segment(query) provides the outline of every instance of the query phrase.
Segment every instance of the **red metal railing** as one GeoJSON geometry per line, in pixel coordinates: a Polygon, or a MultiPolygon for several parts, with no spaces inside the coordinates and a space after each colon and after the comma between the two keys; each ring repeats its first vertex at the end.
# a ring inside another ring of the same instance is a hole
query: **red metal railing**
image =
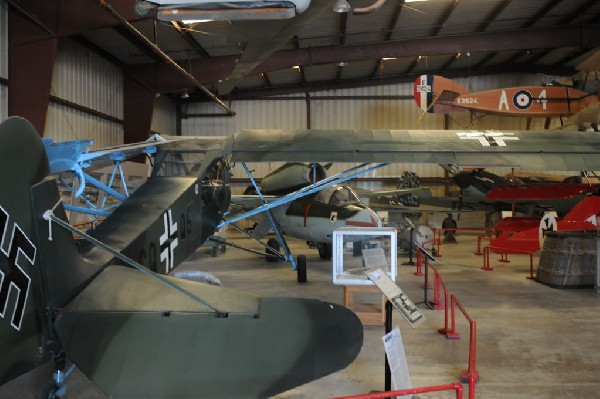
{"type": "Polygon", "coordinates": [[[450,294],[448,289],[439,272],[434,266],[428,266],[434,271],[434,297],[433,301],[434,309],[444,309],[444,327],[437,330],[439,333],[445,335],[447,339],[459,339],[460,336],[456,329],[456,308],[458,307],[469,323],[470,327],[470,337],[468,361],[468,365],[467,369],[461,372],[460,379],[463,383],[469,383],[469,398],[474,398],[475,384],[479,379],[479,373],[476,368],[476,351],[477,341],[476,322],[465,309],[454,294],[450,294]],[[441,295],[442,289],[444,294],[444,303],[442,308],[441,299],[441,295]]]}
{"type": "Polygon", "coordinates": [[[486,233],[477,236],[477,248],[475,253],[473,254],[477,255],[481,255],[485,254],[481,251],[481,244],[482,240],[486,239],[490,241],[492,240],[492,235],[490,230],[487,230],[486,233]]]}
{"type": "Polygon", "coordinates": [[[462,399],[463,395],[463,388],[461,383],[456,382],[448,384],[436,386],[426,387],[414,388],[384,392],[373,393],[351,396],[339,397],[334,399],[381,399],[399,396],[411,395],[432,392],[451,391],[455,391],[456,399],[462,399]]]}
{"type": "MultiPolygon", "coordinates": [[[[494,269],[490,265],[490,248],[485,246],[483,254],[483,265],[481,268],[482,270],[491,271],[494,269]]],[[[530,272],[528,277],[527,275],[527,279],[535,279],[533,268],[533,254],[528,252],[523,252],[523,254],[529,255],[530,259],[530,272]]],[[[507,256],[509,254],[500,254],[501,258],[497,261],[504,262],[509,262],[507,256]]]]}

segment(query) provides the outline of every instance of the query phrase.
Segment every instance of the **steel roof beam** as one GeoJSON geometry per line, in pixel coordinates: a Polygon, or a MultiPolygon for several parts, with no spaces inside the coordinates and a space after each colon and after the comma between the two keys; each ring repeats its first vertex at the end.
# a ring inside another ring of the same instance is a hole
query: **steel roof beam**
{"type": "Polygon", "coordinates": [[[182,39],[187,43],[189,47],[202,57],[205,58],[211,57],[207,52],[190,33],[183,25],[176,21],[171,21],[172,26],[174,27],[182,39]]]}
{"type": "MultiPolygon", "coordinates": [[[[369,60],[387,57],[396,57],[409,58],[421,56],[452,55],[469,52],[474,53],[493,50],[502,51],[546,49],[550,42],[554,48],[575,47],[600,47],[600,26],[595,25],[534,28],[501,32],[489,32],[452,36],[340,46],[327,46],[277,51],[248,74],[253,75],[291,68],[295,65],[301,66],[369,60]]],[[[169,92],[191,87],[190,81],[174,71],[167,64],[147,64],[134,67],[132,71],[149,86],[154,87],[156,92],[169,92]],[[156,76],[162,77],[157,81],[156,76]]],[[[213,83],[226,78],[236,63],[236,55],[190,60],[190,72],[204,84],[213,83]]]]}
{"type": "Polygon", "coordinates": [[[460,2],[460,0],[454,0],[450,6],[446,9],[446,11],[434,26],[430,34],[430,36],[437,36],[440,32],[449,18],[460,2]]]}
{"type": "Polygon", "coordinates": [[[479,26],[476,30],[478,32],[482,32],[486,30],[489,26],[490,24],[494,22],[499,15],[506,9],[506,7],[512,3],[512,0],[505,0],[497,6],[484,20],[479,26]]]}
{"type": "MultiPolygon", "coordinates": [[[[522,29],[531,27],[541,19],[545,15],[564,0],[552,0],[548,4],[544,6],[535,14],[521,25],[522,29]]],[[[476,69],[480,68],[485,65],[495,57],[499,53],[495,52],[492,52],[472,68],[476,69]]],[[[512,63],[516,61],[522,54],[517,54],[510,59],[507,63],[512,63]]]]}

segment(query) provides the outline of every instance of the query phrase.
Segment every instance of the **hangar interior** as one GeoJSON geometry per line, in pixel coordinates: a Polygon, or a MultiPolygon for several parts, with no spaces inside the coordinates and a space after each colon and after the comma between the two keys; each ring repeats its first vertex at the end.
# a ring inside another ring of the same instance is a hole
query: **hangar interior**
{"type": "MultiPolygon", "coordinates": [[[[174,136],[228,136],[241,129],[472,130],[505,131],[560,129],[568,118],[533,118],[461,113],[449,115],[423,112],[414,101],[415,79],[424,74],[449,77],[472,92],[569,80],[578,73],[577,66],[594,54],[600,43],[600,3],[593,0],[388,0],[370,14],[351,11],[375,5],[375,0],[349,0],[349,12],[333,12],[334,0],[313,0],[307,10],[286,21],[219,20],[189,24],[161,21],[134,13],[135,1],[53,0],[1,0],[0,5],[0,122],[14,115],[26,117],[43,137],[61,141],[93,139],[95,149],[142,141],[152,133],[174,136]]],[[[476,398],[533,397],[595,398],[599,389],[598,298],[594,289],[557,290],[524,278],[529,272],[529,256],[511,254],[509,263],[494,263],[494,271],[481,270],[482,257],[472,255],[477,245],[477,232],[458,232],[458,245],[443,245],[440,269],[446,284],[477,321],[478,333],[476,398]]],[[[291,252],[307,254],[309,284],[299,285],[287,263],[268,263],[231,248],[214,258],[202,247],[181,268],[198,268],[214,273],[227,286],[268,295],[316,298],[342,304],[342,288],[331,285],[331,262],[322,260],[300,240],[290,238],[291,252]]],[[[444,325],[443,311],[423,309],[428,321],[416,330],[409,329],[397,312],[394,317],[401,327],[413,386],[439,385],[457,381],[468,357],[468,324],[460,320],[461,339],[447,340],[435,331],[444,325]]],[[[356,361],[343,371],[273,397],[280,398],[338,397],[383,389],[383,327],[365,326],[364,348],[356,361]]],[[[438,164],[394,163],[350,182],[360,189],[381,190],[394,188],[404,171],[414,171],[435,196],[458,195],[458,188],[438,164]]],[[[414,267],[399,266],[398,283],[416,303],[422,295],[422,277],[413,275],[414,267]]],[[[107,397],[77,371],[67,397],[100,398],[107,397]]],[[[10,398],[31,397],[30,380],[23,378],[0,387],[0,396],[10,398]]],[[[231,191],[241,195],[250,182],[241,164],[232,167],[231,191]]],[[[282,165],[280,161],[247,164],[259,180],[282,165]]],[[[463,215],[458,227],[484,227],[485,221],[481,212],[463,215]]],[[[356,164],[334,163],[327,173],[336,174],[356,164]]],[[[569,176],[582,172],[547,169],[544,173],[569,176]]],[[[511,168],[493,167],[485,169],[501,175],[511,174],[511,168]]],[[[430,214],[432,227],[442,227],[440,214],[430,214]]],[[[224,235],[253,246],[230,229],[224,235]]],[[[419,397],[453,397],[448,394],[419,394],[419,397]]],[[[407,260],[407,253],[399,253],[398,264],[407,260]]],[[[563,128],[577,130],[573,123],[563,128]]]]}

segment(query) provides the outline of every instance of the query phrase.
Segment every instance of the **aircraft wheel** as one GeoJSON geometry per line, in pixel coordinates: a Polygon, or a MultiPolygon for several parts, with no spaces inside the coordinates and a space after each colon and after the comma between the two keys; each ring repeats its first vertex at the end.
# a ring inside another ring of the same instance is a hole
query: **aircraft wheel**
{"type": "Polygon", "coordinates": [[[217,257],[218,253],[218,249],[216,246],[211,248],[211,256],[213,257],[217,257]]]}
{"type": "MultiPolygon", "coordinates": [[[[266,261],[269,262],[277,262],[279,261],[279,257],[274,252],[268,248],[266,248],[266,261]]],[[[267,245],[272,248],[276,251],[279,251],[280,247],[279,243],[276,239],[272,238],[267,241],[267,245]]]]}
{"type": "Polygon", "coordinates": [[[298,283],[306,283],[307,281],[307,273],[306,260],[306,256],[304,255],[298,255],[296,264],[297,270],[297,279],[298,283]]]}
{"type": "Polygon", "coordinates": [[[362,255],[362,241],[356,241],[354,242],[353,243],[353,255],[354,257],[358,257],[362,255]]]}
{"type": "Polygon", "coordinates": [[[322,243],[318,243],[317,247],[320,258],[324,260],[330,260],[332,257],[332,244],[321,242],[322,243]]]}

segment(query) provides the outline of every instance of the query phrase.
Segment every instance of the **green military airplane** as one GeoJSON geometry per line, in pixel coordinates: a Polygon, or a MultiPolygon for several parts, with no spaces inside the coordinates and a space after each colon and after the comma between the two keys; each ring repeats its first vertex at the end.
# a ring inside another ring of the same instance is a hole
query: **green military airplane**
{"type": "Polygon", "coordinates": [[[118,252],[126,252],[152,266],[170,268],[179,261],[177,250],[188,250],[214,232],[214,225],[220,211],[228,206],[229,194],[225,184],[217,183],[222,156],[210,156],[196,168],[196,177],[154,176],[115,212],[96,236],[114,247],[108,252],[87,248],[80,254],[70,231],[61,227],[66,217],[55,181],[48,178],[49,168],[41,138],[30,123],[15,116],[0,124],[0,179],[6,187],[0,193],[0,229],[2,233],[0,261],[0,385],[51,358],[57,363],[56,385],[47,394],[51,399],[65,394],[60,372],[66,355],[110,398],[182,398],[264,398],[313,380],[347,366],[360,352],[363,334],[362,326],[354,313],[339,305],[311,299],[267,298],[245,292],[165,276],[160,278],[118,252]],[[117,265],[117,261],[139,268],[144,272],[117,265]]]}

